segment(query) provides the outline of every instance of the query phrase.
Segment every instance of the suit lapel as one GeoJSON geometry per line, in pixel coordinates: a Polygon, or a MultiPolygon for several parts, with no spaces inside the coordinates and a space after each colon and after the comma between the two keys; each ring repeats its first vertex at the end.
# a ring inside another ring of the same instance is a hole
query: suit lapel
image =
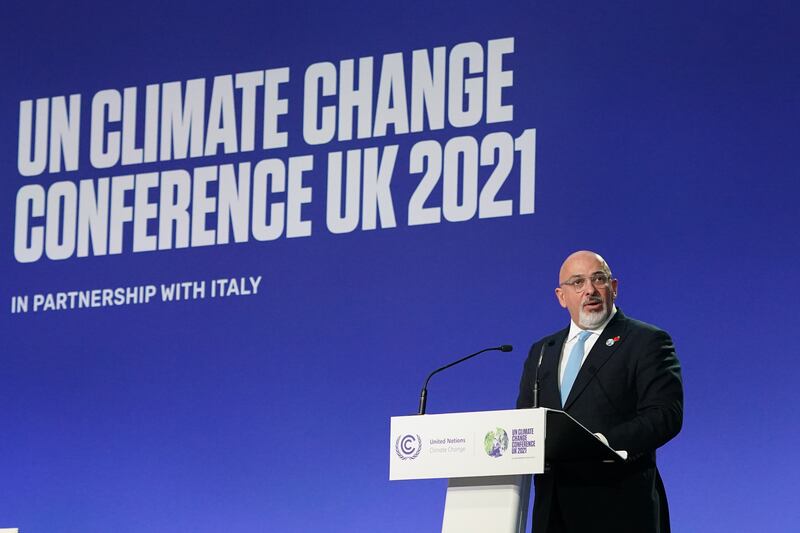
{"type": "Polygon", "coordinates": [[[625,340],[625,332],[627,328],[627,319],[618,308],[617,312],[596,341],[580,369],[563,409],[567,410],[575,401],[595,376],[596,372],[603,366],[625,340]]]}
{"type": "Polygon", "coordinates": [[[540,393],[540,405],[556,409],[560,409],[561,405],[559,386],[559,368],[561,352],[569,330],[569,327],[550,337],[547,341],[540,371],[540,384],[541,388],[540,393]]]}

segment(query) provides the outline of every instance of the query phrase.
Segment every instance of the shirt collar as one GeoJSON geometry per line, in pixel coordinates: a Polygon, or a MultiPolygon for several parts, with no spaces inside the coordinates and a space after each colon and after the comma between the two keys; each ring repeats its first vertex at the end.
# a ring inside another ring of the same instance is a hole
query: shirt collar
{"type": "MultiPolygon", "coordinates": [[[[616,306],[612,304],[612,310],[608,317],[601,325],[596,328],[585,330],[590,332],[591,334],[599,336],[607,325],[617,312],[616,306]]],[[[567,343],[573,340],[584,330],[578,326],[575,322],[571,320],[569,332],[567,338],[567,343]]]]}

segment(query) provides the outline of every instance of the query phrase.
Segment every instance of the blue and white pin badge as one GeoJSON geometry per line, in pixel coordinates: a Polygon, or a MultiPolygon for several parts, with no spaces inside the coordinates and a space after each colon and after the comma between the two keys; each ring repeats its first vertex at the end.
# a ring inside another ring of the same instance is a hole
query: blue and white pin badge
{"type": "Polygon", "coordinates": [[[620,337],[618,336],[613,337],[615,338],[611,338],[607,339],[606,344],[606,345],[610,347],[620,340],[620,337]]]}

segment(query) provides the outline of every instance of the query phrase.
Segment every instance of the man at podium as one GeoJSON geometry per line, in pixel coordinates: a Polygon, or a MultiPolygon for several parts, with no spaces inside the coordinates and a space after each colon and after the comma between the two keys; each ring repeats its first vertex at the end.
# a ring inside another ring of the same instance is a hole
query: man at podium
{"type": "Polygon", "coordinates": [[[595,252],[579,251],[569,256],[561,266],[556,296],[561,306],[568,310],[571,320],[568,327],[534,343],[525,364],[517,404],[518,408],[534,407],[534,386],[538,370],[540,406],[565,411],[616,450],[626,450],[629,455],[625,463],[554,463],[547,472],[536,476],[533,515],[533,533],[584,533],[588,532],[629,533],[664,533],[670,530],[666,493],[656,466],[656,449],[676,435],[682,426],[683,396],[680,367],[670,335],[656,327],[627,317],[615,306],[618,284],[605,260],[595,252]]]}

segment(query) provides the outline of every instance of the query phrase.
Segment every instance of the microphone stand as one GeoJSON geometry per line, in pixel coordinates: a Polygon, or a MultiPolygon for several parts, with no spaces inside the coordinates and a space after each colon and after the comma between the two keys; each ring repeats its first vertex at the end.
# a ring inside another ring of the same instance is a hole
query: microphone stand
{"type": "Polygon", "coordinates": [[[471,354],[456,361],[441,367],[435,370],[429,374],[424,383],[420,396],[418,412],[419,415],[424,415],[426,411],[427,393],[427,385],[432,376],[444,370],[474,357],[488,351],[496,351],[509,352],[513,350],[512,345],[502,345],[495,347],[487,348],[471,354]]]}

